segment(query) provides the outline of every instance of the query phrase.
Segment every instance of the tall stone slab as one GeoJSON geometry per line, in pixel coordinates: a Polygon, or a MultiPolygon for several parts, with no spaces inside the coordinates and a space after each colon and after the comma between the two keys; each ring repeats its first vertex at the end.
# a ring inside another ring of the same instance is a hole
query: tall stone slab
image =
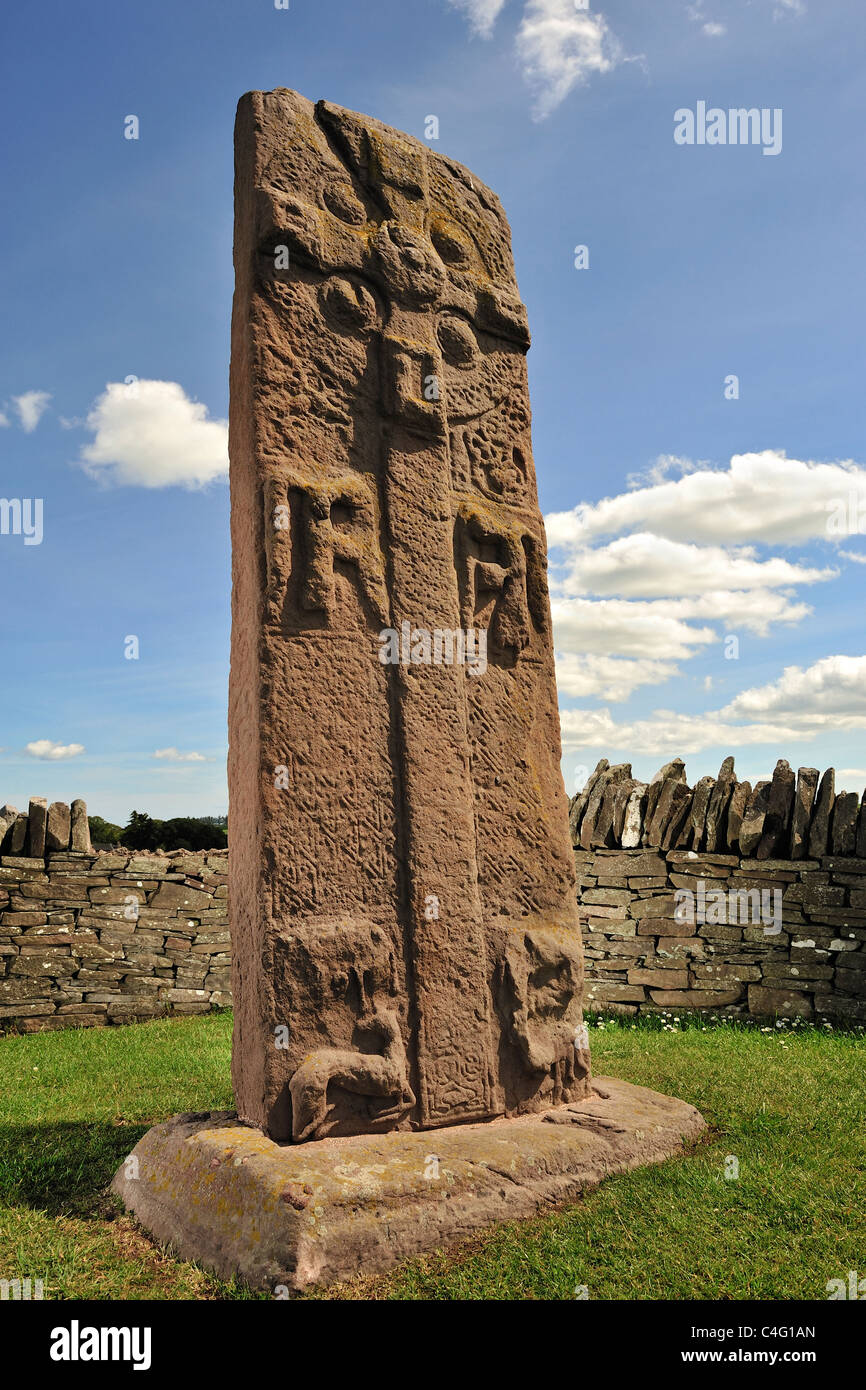
{"type": "Polygon", "coordinates": [[[589,1092],[589,1059],[581,1023],[582,963],[558,728],[544,538],[532,461],[526,363],[528,326],[514,276],[508,225],[496,196],[462,167],[369,118],[279,89],[242,98],[236,126],[235,298],[232,329],[231,452],[233,603],[229,765],[235,1021],[233,1074],[240,1117],[278,1140],[445,1126],[582,1100],[589,1092]]]}

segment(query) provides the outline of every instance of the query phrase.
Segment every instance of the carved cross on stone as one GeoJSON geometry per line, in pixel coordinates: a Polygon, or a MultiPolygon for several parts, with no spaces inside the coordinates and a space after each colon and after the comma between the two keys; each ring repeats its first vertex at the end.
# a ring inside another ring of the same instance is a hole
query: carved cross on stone
{"type": "Polygon", "coordinates": [[[282,90],[243,98],[238,114],[231,432],[234,593],[230,739],[231,886],[236,1008],[234,1076],[240,1114],[278,1138],[302,1139],[395,1126],[439,1126],[579,1099],[588,1087],[588,1053],[572,1044],[580,1019],[580,947],[559,743],[542,529],[533,476],[525,363],[529,332],[514,277],[507,223],[495,196],[455,164],[374,120],[282,90]],[[490,629],[491,663],[480,677],[450,663],[387,664],[377,660],[379,628],[490,629]],[[290,1041],[281,1049],[272,1040],[280,1025],[290,1041]]]}

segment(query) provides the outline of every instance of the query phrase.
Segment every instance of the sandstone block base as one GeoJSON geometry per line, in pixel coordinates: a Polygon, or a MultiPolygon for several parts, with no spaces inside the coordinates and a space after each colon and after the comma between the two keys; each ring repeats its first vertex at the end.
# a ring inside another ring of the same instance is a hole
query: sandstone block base
{"type": "Polygon", "coordinates": [[[237,1274],[256,1288],[297,1290],[383,1271],[405,1258],[452,1243],[494,1222],[527,1217],[554,1204],[572,1200],[608,1176],[672,1156],[702,1132],[706,1124],[697,1110],[684,1102],[613,1078],[598,1078],[595,1098],[530,1116],[441,1129],[326,1139],[299,1145],[278,1145],[228,1112],[179,1116],[148,1131],[116,1174],[112,1187],[150,1233],[184,1258],[196,1260],[225,1278],[237,1274]]]}

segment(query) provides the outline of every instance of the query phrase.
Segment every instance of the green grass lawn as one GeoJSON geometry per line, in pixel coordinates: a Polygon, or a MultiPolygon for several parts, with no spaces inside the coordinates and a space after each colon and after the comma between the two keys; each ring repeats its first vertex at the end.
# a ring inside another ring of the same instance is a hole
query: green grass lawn
{"type": "MultiPolygon", "coordinates": [[[[576,1205],[527,1222],[505,1225],[451,1251],[416,1260],[389,1275],[310,1295],[319,1298],[433,1299],[573,1299],[578,1285],[593,1299],[824,1299],[826,1282],[854,1268],[866,1274],[866,1191],[864,1041],[862,1035],[804,1028],[764,1031],[738,1026],[609,1020],[591,1029],[595,1070],[679,1096],[697,1105],[712,1126],[709,1137],[680,1159],[611,1179],[576,1205]],[[739,1163],[739,1178],[726,1179],[729,1156],[739,1163]]],[[[115,1170],[148,1126],[179,1111],[231,1108],[229,1013],[142,1025],[0,1038],[0,1278],[42,1278],[47,1298],[219,1299],[255,1297],[157,1249],[105,1190],[115,1170]]]]}

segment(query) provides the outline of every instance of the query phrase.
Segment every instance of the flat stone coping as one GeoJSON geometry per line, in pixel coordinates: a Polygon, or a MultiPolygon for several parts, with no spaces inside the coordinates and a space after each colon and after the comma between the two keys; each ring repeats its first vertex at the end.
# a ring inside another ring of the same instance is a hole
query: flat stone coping
{"type": "Polygon", "coordinates": [[[111,1187],[148,1231],[182,1258],[194,1260],[227,1279],[236,1274],[255,1288],[280,1294],[381,1272],[416,1254],[448,1246],[496,1222],[530,1217],[542,1209],[573,1200],[609,1176],[677,1155],[707,1127],[700,1113],[690,1104],[614,1078],[595,1078],[593,1099],[528,1116],[432,1130],[332,1138],[296,1145],[278,1145],[228,1112],[179,1115],[148,1130],[116,1174],[111,1187]]]}

